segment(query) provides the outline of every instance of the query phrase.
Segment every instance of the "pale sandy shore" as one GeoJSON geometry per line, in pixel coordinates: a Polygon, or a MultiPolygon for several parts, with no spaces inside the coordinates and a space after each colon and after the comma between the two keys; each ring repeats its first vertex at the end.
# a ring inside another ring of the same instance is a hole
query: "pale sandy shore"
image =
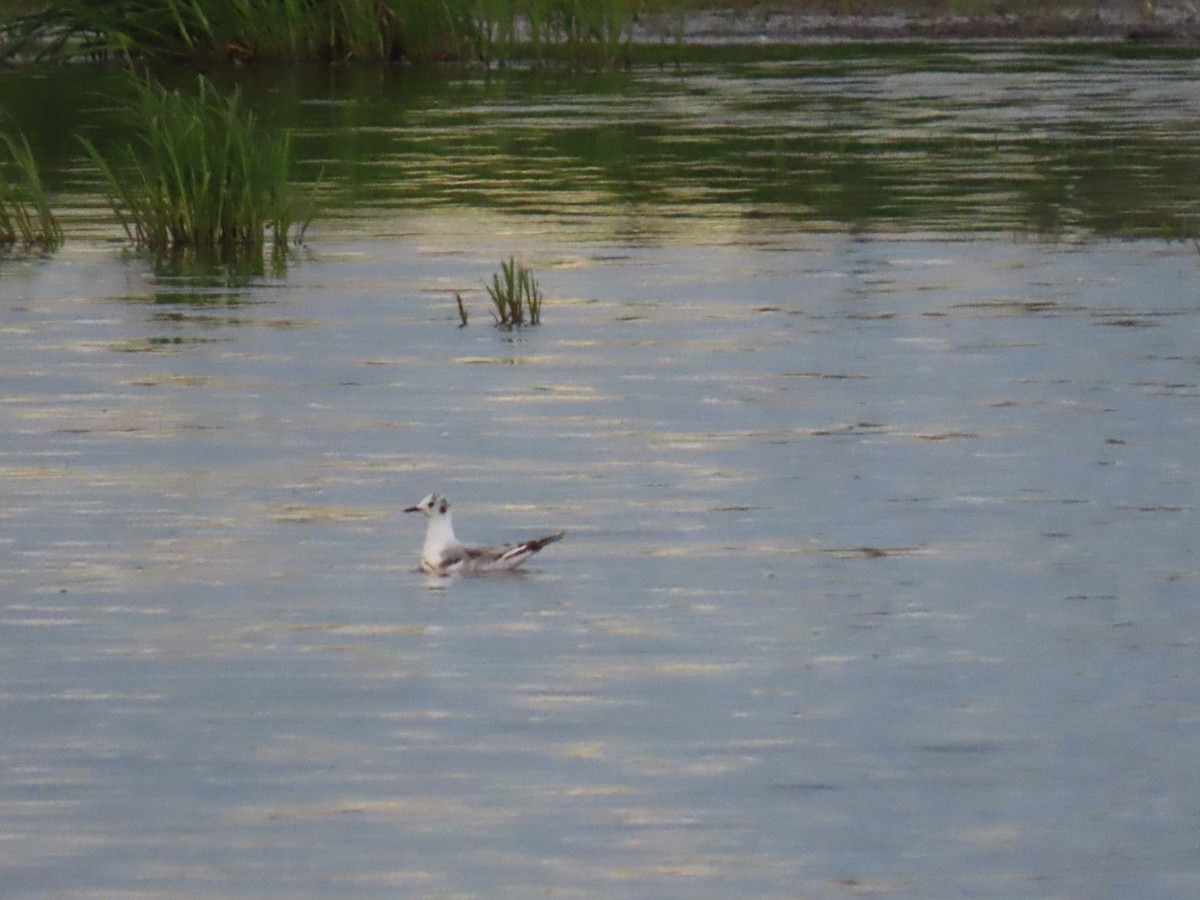
{"type": "Polygon", "coordinates": [[[635,27],[634,40],[656,40],[680,38],[688,44],[721,43],[785,43],[837,40],[917,40],[940,39],[1007,40],[1079,40],[1169,43],[1200,43],[1200,2],[1149,3],[1116,0],[1099,4],[1052,4],[1035,11],[932,12],[920,6],[882,6],[872,11],[853,14],[824,10],[809,3],[764,3],[744,8],[689,11],[680,16],[671,14],[643,15],[635,27]]]}

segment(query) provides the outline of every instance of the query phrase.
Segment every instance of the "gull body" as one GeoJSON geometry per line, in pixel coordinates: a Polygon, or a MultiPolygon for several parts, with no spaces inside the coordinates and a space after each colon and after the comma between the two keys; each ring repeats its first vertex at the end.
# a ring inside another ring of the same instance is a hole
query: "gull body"
{"type": "Polygon", "coordinates": [[[446,498],[431,493],[415,505],[403,510],[407,513],[416,512],[423,513],[429,519],[419,567],[424,573],[442,576],[457,574],[477,574],[514,570],[546,545],[562,539],[566,532],[560,532],[532,540],[489,546],[464,546],[455,535],[450,507],[446,498]]]}

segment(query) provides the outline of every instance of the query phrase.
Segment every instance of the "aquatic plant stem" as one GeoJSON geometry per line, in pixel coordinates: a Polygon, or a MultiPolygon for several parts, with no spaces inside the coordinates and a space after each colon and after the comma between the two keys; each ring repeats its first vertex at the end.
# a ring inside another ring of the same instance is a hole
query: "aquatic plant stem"
{"type": "Polygon", "coordinates": [[[61,227],[54,215],[29,143],[24,134],[18,133],[16,138],[6,134],[0,134],[0,142],[7,151],[8,160],[0,166],[0,244],[20,243],[27,246],[38,245],[49,247],[62,243],[63,235],[61,227]],[[12,177],[7,171],[12,168],[12,177]]]}

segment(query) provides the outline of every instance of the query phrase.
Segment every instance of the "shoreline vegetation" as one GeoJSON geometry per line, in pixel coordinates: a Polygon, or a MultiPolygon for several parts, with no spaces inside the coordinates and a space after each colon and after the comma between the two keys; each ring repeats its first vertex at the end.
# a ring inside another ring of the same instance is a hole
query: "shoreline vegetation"
{"type": "MultiPolygon", "coordinates": [[[[270,230],[274,252],[300,241],[314,208],[303,212],[290,176],[290,134],[269,135],[239,102],[236,88],[225,98],[201,75],[195,90],[162,88],[153,74],[169,67],[206,71],[274,63],[357,63],[548,64],[572,67],[613,67],[638,62],[671,63],[702,56],[712,48],[742,46],[747,54],[771,55],[771,49],[808,43],[1003,40],[1107,41],[1190,47],[1200,45],[1200,8],[1190,0],[1073,0],[1052,6],[1033,0],[735,0],[713,5],[709,0],[185,0],[68,0],[40,3],[16,1],[0,4],[0,66],[115,63],[131,69],[132,98],[114,98],[115,107],[129,110],[129,144],[104,152],[78,135],[87,157],[108,186],[113,209],[133,245],[156,252],[195,250],[227,257],[262,254],[270,230]]],[[[13,136],[0,127],[0,178],[0,245],[49,249],[64,239],[28,144],[18,126],[13,136]]],[[[522,324],[519,305],[508,314],[497,299],[498,322],[522,324]]],[[[528,309],[536,325],[536,286],[531,283],[528,309]]]]}
{"type": "Polygon", "coordinates": [[[12,2],[0,6],[0,64],[131,59],[151,63],[186,62],[203,65],[322,61],[332,63],[378,61],[425,62],[555,60],[602,65],[629,61],[632,49],[742,43],[798,43],[835,40],[874,41],[925,40],[1092,40],[1200,43],[1200,9],[1190,0],[1074,0],[1052,5],[1036,0],[731,0],[479,0],[277,0],[166,0],[157,4],[137,0],[62,0],[50,3],[12,2]]]}

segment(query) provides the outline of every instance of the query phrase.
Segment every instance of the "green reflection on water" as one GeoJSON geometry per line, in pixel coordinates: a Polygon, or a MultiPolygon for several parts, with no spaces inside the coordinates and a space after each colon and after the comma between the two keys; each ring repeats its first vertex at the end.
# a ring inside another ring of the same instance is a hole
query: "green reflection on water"
{"type": "MultiPolygon", "coordinates": [[[[357,221],[408,209],[452,206],[587,222],[615,237],[653,236],[687,225],[750,223],[763,228],[944,233],[1002,232],[1047,237],[1180,237],[1192,234],[1200,176],[1200,100],[1192,87],[1196,51],[1081,47],[841,46],[762,51],[706,49],[701,62],[590,73],[523,70],[354,68],[253,70],[237,74],[238,82],[267,122],[296,131],[299,176],[312,179],[325,167],[321,221],[357,221]]],[[[117,121],[102,101],[107,73],[76,70],[0,75],[0,102],[35,144],[52,188],[77,192],[84,206],[99,188],[87,171],[70,135],[83,131],[102,143],[117,121]]]]}

